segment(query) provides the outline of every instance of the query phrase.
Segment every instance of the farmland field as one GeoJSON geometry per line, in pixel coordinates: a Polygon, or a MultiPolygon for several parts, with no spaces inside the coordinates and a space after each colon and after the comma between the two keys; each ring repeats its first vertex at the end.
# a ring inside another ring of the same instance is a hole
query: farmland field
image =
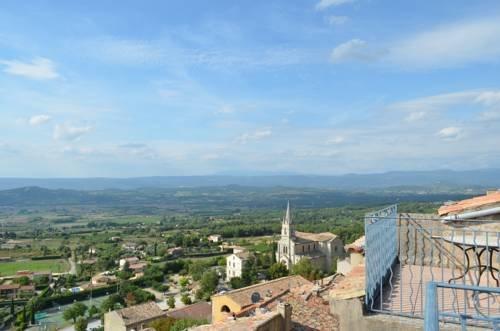
{"type": "Polygon", "coordinates": [[[35,261],[31,260],[20,260],[12,262],[4,262],[0,263],[0,276],[4,276],[15,275],[17,271],[24,270],[29,270],[35,272],[45,271],[49,271],[57,273],[65,272],[69,270],[69,265],[67,261],[62,259],[55,259],[53,260],[39,260],[35,261]]]}

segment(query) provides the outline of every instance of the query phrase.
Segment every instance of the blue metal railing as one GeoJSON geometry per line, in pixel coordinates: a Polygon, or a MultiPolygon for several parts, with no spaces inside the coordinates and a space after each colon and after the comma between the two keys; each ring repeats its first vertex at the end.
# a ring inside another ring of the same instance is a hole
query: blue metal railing
{"type": "Polygon", "coordinates": [[[377,299],[382,300],[384,283],[393,276],[392,267],[396,260],[398,255],[398,237],[396,219],[397,221],[397,205],[393,205],[373,213],[365,215],[365,233],[366,239],[365,250],[366,280],[365,289],[366,293],[365,300],[367,306],[372,309],[375,309],[377,299]]]}
{"type": "Polygon", "coordinates": [[[496,309],[492,311],[491,309],[484,310],[484,307],[480,307],[479,302],[481,295],[486,295],[488,300],[494,299],[495,300],[500,298],[500,288],[487,287],[470,285],[456,284],[452,284],[440,282],[428,282],[426,290],[426,298],[424,315],[425,331],[439,331],[439,321],[444,320],[459,323],[464,331],[467,329],[467,324],[475,324],[491,328],[496,331],[500,329],[500,310],[496,309]],[[450,309],[445,308],[443,302],[439,303],[439,298],[445,295],[438,295],[439,287],[443,291],[447,291],[446,295],[456,296],[458,291],[465,292],[463,296],[471,296],[473,303],[469,310],[458,310],[453,307],[450,309]]]}
{"type": "Polygon", "coordinates": [[[480,227],[477,219],[472,226],[443,224],[438,216],[419,214],[397,214],[397,206],[392,206],[365,216],[365,234],[366,238],[365,251],[366,276],[365,285],[365,304],[369,311],[409,317],[423,318],[427,294],[426,287],[429,282],[466,286],[477,286],[482,288],[478,295],[468,294],[455,288],[439,289],[437,295],[441,305],[438,320],[471,325],[482,325],[494,314],[500,314],[500,298],[494,289],[500,288],[500,232],[493,227],[480,227]],[[455,318],[459,316],[470,316],[472,311],[478,312],[476,318],[455,318]]]}

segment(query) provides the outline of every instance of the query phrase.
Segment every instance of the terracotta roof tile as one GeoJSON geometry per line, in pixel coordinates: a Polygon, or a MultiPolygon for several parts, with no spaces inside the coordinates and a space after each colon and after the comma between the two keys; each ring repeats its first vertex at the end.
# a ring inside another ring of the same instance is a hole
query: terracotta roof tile
{"type": "Polygon", "coordinates": [[[211,303],[203,301],[185,307],[176,309],[168,312],[167,315],[177,319],[184,319],[186,318],[200,320],[206,320],[209,322],[211,321],[212,307],[211,303]]]}
{"type": "Polygon", "coordinates": [[[291,289],[299,288],[306,285],[311,286],[314,284],[300,276],[296,275],[294,276],[289,276],[262,283],[231,291],[218,295],[224,296],[228,296],[242,307],[244,307],[252,305],[251,296],[254,292],[258,292],[263,300],[266,300],[280,295],[284,292],[291,289]]]}
{"type": "Polygon", "coordinates": [[[142,321],[146,321],[154,318],[164,316],[165,314],[156,303],[152,302],[146,302],[148,303],[141,304],[118,310],[116,312],[123,320],[126,326],[134,324],[142,321]]]}
{"type": "Polygon", "coordinates": [[[334,288],[330,292],[330,297],[334,299],[345,299],[363,296],[365,293],[365,264],[355,266],[334,288]]]}
{"type": "Polygon", "coordinates": [[[344,248],[346,252],[356,252],[360,253],[364,252],[365,244],[365,236],[363,236],[359,238],[352,243],[345,246],[344,248]]]}
{"type": "Polygon", "coordinates": [[[500,204],[500,191],[493,191],[485,195],[476,197],[469,199],[464,200],[448,205],[444,205],[439,208],[438,212],[439,216],[443,216],[449,214],[458,213],[463,211],[472,209],[476,209],[490,205],[496,204],[500,204]]]}

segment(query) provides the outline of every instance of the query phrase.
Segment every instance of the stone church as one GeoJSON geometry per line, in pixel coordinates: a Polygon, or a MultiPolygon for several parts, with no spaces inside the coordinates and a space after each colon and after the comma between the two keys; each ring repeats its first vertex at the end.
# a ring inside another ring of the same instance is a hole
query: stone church
{"type": "Polygon", "coordinates": [[[317,233],[310,233],[295,231],[293,225],[290,209],[290,205],[288,201],[285,216],[282,221],[281,237],[279,241],[276,256],[276,260],[284,264],[289,268],[305,257],[309,259],[315,267],[326,272],[331,272],[332,268],[335,264],[338,258],[343,258],[345,254],[342,241],[334,234],[329,232],[317,233]]]}

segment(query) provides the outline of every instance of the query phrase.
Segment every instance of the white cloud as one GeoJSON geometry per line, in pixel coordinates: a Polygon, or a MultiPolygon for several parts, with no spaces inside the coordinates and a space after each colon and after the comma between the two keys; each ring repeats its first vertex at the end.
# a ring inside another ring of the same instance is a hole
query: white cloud
{"type": "Polygon", "coordinates": [[[341,136],[336,136],[331,138],[326,141],[327,144],[331,144],[334,145],[343,143],[345,141],[345,137],[341,136]]]}
{"type": "Polygon", "coordinates": [[[323,10],[329,7],[342,5],[343,4],[351,3],[355,1],[356,0],[321,0],[316,4],[315,8],[318,10],[323,10]]]}
{"type": "Polygon", "coordinates": [[[495,121],[500,120],[500,110],[490,110],[492,111],[487,111],[480,113],[479,119],[482,121],[495,121]]]}
{"type": "Polygon", "coordinates": [[[431,30],[419,33],[397,43],[389,49],[388,60],[405,68],[420,68],[449,67],[463,65],[468,63],[489,62],[497,62],[500,55],[500,19],[496,18],[456,23],[437,27],[431,30]]]}
{"type": "Polygon", "coordinates": [[[500,105],[500,91],[487,91],[480,93],[476,98],[476,102],[480,103],[486,106],[489,106],[500,105]]]}
{"type": "Polygon", "coordinates": [[[415,122],[420,120],[424,118],[427,114],[425,111],[416,111],[408,114],[408,116],[404,119],[408,122],[415,122]]]}
{"type": "Polygon", "coordinates": [[[335,47],[331,53],[330,60],[334,63],[339,63],[349,61],[362,61],[367,62],[375,60],[378,58],[378,54],[373,50],[369,48],[367,43],[363,40],[357,39],[353,39],[335,47]]]}
{"type": "Polygon", "coordinates": [[[82,43],[82,51],[93,57],[103,61],[115,63],[137,65],[164,62],[164,57],[167,55],[165,51],[158,43],[145,40],[133,40],[108,38],[106,37],[93,40],[87,40],[82,43]]]}
{"type": "Polygon", "coordinates": [[[234,107],[227,105],[225,105],[217,109],[216,113],[225,114],[229,114],[234,112],[235,111],[234,107]]]}
{"type": "Polygon", "coordinates": [[[349,21],[349,17],[345,16],[338,16],[332,15],[327,18],[327,22],[332,25],[342,25],[348,22],[349,21]]]}
{"type": "Polygon", "coordinates": [[[452,106],[461,105],[475,105],[479,104],[483,106],[494,104],[496,97],[500,94],[500,90],[466,90],[464,91],[441,94],[419,98],[393,104],[388,108],[392,109],[404,111],[411,113],[426,112],[433,111],[441,109],[445,109],[452,106]]]}
{"type": "Polygon", "coordinates": [[[50,122],[51,117],[47,115],[43,115],[36,115],[29,118],[28,123],[32,126],[38,126],[47,123],[49,120],[50,122]]]}
{"type": "Polygon", "coordinates": [[[30,79],[41,80],[45,80],[54,79],[60,76],[56,71],[54,64],[51,60],[44,58],[39,57],[34,59],[30,62],[24,62],[16,60],[0,60],[0,64],[3,64],[5,67],[3,71],[8,74],[22,76],[30,79]]]}
{"type": "Polygon", "coordinates": [[[261,140],[265,138],[270,137],[272,134],[272,129],[270,128],[262,128],[250,133],[245,133],[240,136],[236,138],[236,142],[241,144],[245,144],[250,141],[254,141],[261,140]]]}
{"type": "Polygon", "coordinates": [[[80,137],[94,129],[90,126],[74,126],[67,124],[58,124],[54,127],[53,138],[56,140],[64,140],[69,141],[78,140],[80,137]]]}
{"type": "Polygon", "coordinates": [[[458,127],[446,127],[437,132],[437,135],[441,138],[447,140],[453,140],[459,138],[462,132],[462,129],[458,127]]]}
{"type": "Polygon", "coordinates": [[[201,160],[202,159],[207,161],[216,160],[220,158],[220,155],[216,153],[207,153],[209,154],[204,154],[201,156],[201,160]]]}

